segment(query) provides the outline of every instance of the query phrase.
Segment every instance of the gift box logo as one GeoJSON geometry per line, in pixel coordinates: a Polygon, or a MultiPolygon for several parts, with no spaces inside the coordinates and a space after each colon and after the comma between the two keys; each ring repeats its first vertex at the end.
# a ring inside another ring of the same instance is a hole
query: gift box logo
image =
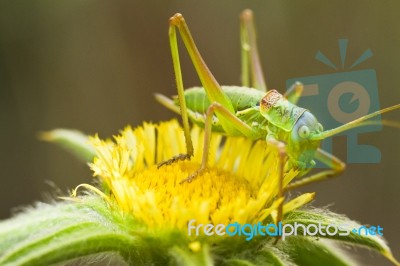
{"type": "MultiPolygon", "coordinates": [[[[314,58],[339,72],[322,75],[293,78],[286,81],[287,89],[295,82],[300,80],[304,85],[304,92],[298,103],[298,105],[311,111],[324,126],[325,129],[335,128],[348,122],[380,109],[376,73],[374,69],[354,70],[352,69],[374,55],[369,48],[349,67],[345,67],[346,55],[348,41],[345,39],[339,39],[339,47],[341,63],[341,70],[334,64],[319,50],[314,58]]],[[[358,138],[361,133],[380,131],[382,126],[379,122],[376,125],[359,127],[340,133],[347,137],[347,163],[378,163],[381,159],[381,153],[376,147],[363,143],[359,143],[358,138]]],[[[333,149],[334,138],[325,139],[322,143],[322,148],[327,152],[332,153],[333,149]]],[[[381,116],[376,116],[375,121],[381,122],[381,116]]]]}

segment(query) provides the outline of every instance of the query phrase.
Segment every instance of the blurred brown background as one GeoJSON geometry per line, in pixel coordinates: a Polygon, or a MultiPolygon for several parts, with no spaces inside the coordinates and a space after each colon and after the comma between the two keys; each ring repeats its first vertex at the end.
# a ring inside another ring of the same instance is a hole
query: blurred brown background
{"type": "MultiPolygon", "coordinates": [[[[314,59],[316,51],[321,50],[335,63],[339,64],[338,38],[349,38],[347,62],[352,62],[369,47],[375,55],[356,69],[373,68],[377,74],[381,107],[400,103],[400,2],[396,1],[299,1],[110,1],[78,0],[60,1],[2,1],[0,7],[0,219],[9,217],[14,207],[28,204],[43,198],[43,193],[55,190],[45,182],[51,181],[64,192],[83,182],[90,182],[91,174],[88,167],[57,147],[37,140],[37,132],[59,127],[79,129],[90,134],[98,133],[103,137],[112,136],[127,124],[137,125],[145,121],[165,120],[176,116],[157,104],[153,97],[153,92],[161,92],[167,95],[175,94],[175,86],[167,34],[169,17],[178,11],[184,14],[200,50],[210,68],[221,84],[240,85],[239,13],[245,8],[253,8],[256,18],[260,52],[269,87],[283,91],[287,78],[333,73],[331,69],[314,59]]],[[[302,191],[317,191],[315,206],[333,205],[329,209],[344,214],[364,224],[380,225],[396,257],[400,258],[400,232],[398,228],[400,213],[399,129],[387,128],[380,132],[361,135],[360,141],[378,147],[382,153],[382,162],[378,164],[349,165],[345,174],[334,180],[308,186],[302,191]]],[[[199,85],[196,74],[185,53],[181,53],[185,86],[199,85]]],[[[389,265],[379,256],[365,252],[362,259],[369,265],[389,265]]],[[[339,137],[334,154],[346,160],[346,140],[339,137]]],[[[400,120],[400,111],[384,115],[387,119],[400,120]]]]}

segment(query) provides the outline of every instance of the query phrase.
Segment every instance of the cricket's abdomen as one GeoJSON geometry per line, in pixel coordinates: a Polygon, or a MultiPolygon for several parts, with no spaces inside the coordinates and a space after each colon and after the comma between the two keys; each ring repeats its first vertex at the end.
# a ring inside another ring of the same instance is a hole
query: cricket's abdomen
{"type": "MultiPolygon", "coordinates": [[[[259,113],[258,105],[265,94],[265,92],[250,88],[234,86],[222,86],[222,89],[232,103],[236,116],[245,123],[252,127],[254,134],[252,138],[256,139],[265,138],[267,133],[266,128],[268,121],[259,113]]],[[[203,87],[196,87],[185,90],[185,94],[186,106],[189,112],[189,117],[191,121],[201,127],[204,127],[204,115],[210,105],[210,102],[203,87]]],[[[212,130],[215,132],[226,133],[216,116],[213,117],[212,130]]],[[[180,106],[177,97],[174,97],[174,101],[177,106],[180,106]]],[[[241,136],[239,132],[239,136],[241,136]]]]}
{"type": "MultiPolygon", "coordinates": [[[[257,105],[265,94],[266,93],[255,89],[245,87],[231,86],[222,86],[223,92],[227,95],[231,102],[236,112],[251,108],[257,105]]],[[[203,87],[195,87],[185,90],[185,97],[187,108],[193,111],[200,113],[206,113],[207,109],[210,105],[210,102],[203,87]]],[[[177,98],[174,103],[179,104],[177,98]]]]}

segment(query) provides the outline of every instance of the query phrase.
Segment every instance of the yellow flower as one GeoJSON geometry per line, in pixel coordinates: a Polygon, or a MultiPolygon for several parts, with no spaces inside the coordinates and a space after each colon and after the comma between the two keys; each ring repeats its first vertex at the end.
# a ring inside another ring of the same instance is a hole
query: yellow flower
{"type": "MultiPolygon", "coordinates": [[[[131,214],[138,220],[152,228],[176,228],[187,231],[187,222],[195,218],[197,223],[228,224],[233,222],[244,223],[256,223],[269,217],[276,218],[277,208],[284,198],[278,198],[278,158],[274,150],[270,149],[264,141],[252,141],[246,138],[226,137],[213,133],[209,159],[208,170],[194,179],[191,183],[179,183],[199,167],[203,149],[203,130],[197,127],[193,128],[191,132],[195,153],[191,161],[180,162],[157,169],[157,164],[186,151],[183,131],[176,120],[157,124],[146,123],[135,129],[128,127],[112,140],[102,140],[97,136],[91,138],[90,142],[94,146],[97,155],[90,167],[93,171],[108,187],[110,194],[106,195],[98,190],[96,191],[109,201],[115,201],[122,212],[131,214]]],[[[314,193],[306,193],[285,204],[284,214],[313,200],[314,193]]],[[[296,171],[289,171],[284,177],[284,187],[297,175],[296,171]]]]}
{"type": "MultiPolygon", "coordinates": [[[[213,133],[207,171],[195,178],[192,183],[179,183],[199,168],[203,149],[203,130],[195,126],[191,131],[195,154],[191,161],[180,162],[158,169],[157,164],[186,151],[183,130],[175,120],[157,124],[146,123],[135,129],[128,127],[112,140],[101,140],[96,136],[91,138],[89,145],[87,136],[77,131],[59,129],[41,134],[43,139],[55,142],[71,151],[82,159],[92,161],[90,165],[94,173],[100,180],[102,186],[98,188],[87,184],[80,184],[73,192],[74,196],[80,186],[96,193],[67,199],[77,201],[70,203],[59,202],[52,205],[31,210],[1,225],[0,233],[5,239],[2,247],[9,246],[5,256],[0,256],[0,264],[19,261],[29,265],[33,263],[49,264],[84,255],[92,255],[102,252],[118,253],[130,265],[290,265],[337,265],[348,264],[352,260],[338,249],[335,242],[361,246],[380,252],[395,264],[399,265],[381,236],[359,234],[353,230],[347,235],[332,235],[319,231],[311,236],[295,235],[283,238],[277,244],[269,234],[263,237],[261,231],[249,229],[248,225],[277,223],[277,211],[284,199],[278,197],[279,166],[277,153],[262,140],[254,141],[245,138],[225,137],[213,133]],[[205,227],[215,225],[215,229],[221,224],[226,226],[247,225],[238,230],[238,234],[246,237],[228,237],[228,231],[222,238],[210,237],[205,227]],[[197,232],[191,235],[190,229],[195,227],[197,232]]],[[[355,229],[363,227],[342,215],[336,214],[324,209],[297,209],[313,199],[315,193],[304,193],[283,205],[283,223],[289,226],[301,225],[323,228],[345,224],[355,229]]],[[[291,169],[284,177],[284,188],[298,173],[291,169]]]]}

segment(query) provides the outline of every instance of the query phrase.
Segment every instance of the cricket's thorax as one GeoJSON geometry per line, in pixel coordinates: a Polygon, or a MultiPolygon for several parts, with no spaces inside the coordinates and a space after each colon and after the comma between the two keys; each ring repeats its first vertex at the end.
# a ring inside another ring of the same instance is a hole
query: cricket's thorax
{"type": "Polygon", "coordinates": [[[260,111],[265,118],[271,123],[283,130],[288,132],[292,131],[293,128],[298,120],[307,110],[303,108],[297,106],[293,104],[283,97],[280,93],[275,90],[269,90],[261,100],[260,111]]]}

